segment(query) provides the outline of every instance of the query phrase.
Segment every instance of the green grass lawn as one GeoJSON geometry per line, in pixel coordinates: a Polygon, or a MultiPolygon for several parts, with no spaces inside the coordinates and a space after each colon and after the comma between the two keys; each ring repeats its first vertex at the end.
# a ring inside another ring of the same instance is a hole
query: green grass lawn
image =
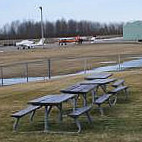
{"type": "MultiPolygon", "coordinates": [[[[126,84],[129,86],[130,94],[129,98],[126,102],[123,95],[119,97],[116,105],[111,108],[109,108],[107,104],[104,107],[104,116],[100,116],[98,109],[97,111],[97,106],[94,106],[91,113],[93,120],[92,126],[88,124],[85,117],[81,117],[80,119],[82,123],[83,128],[81,134],[50,134],[41,132],[44,128],[44,109],[38,110],[35,116],[34,122],[30,124],[28,116],[23,117],[20,122],[19,129],[17,133],[12,132],[12,128],[14,121],[14,119],[10,117],[12,113],[25,107],[27,102],[32,99],[47,94],[52,94],[59,93],[59,90],[69,86],[79,81],[83,80],[83,76],[70,77],[62,79],[32,83],[22,84],[4,87],[0,87],[0,142],[56,142],[54,141],[61,142],[138,142],[142,141],[142,89],[141,84],[142,76],[142,72],[141,68],[136,70],[130,71],[118,72],[114,73],[114,77],[124,78],[126,80],[126,84]]],[[[51,130],[56,131],[75,131],[77,130],[76,126],[71,118],[65,117],[62,123],[58,123],[56,115],[56,109],[54,109],[50,117],[49,121],[51,122],[50,125],[51,130]]]]}

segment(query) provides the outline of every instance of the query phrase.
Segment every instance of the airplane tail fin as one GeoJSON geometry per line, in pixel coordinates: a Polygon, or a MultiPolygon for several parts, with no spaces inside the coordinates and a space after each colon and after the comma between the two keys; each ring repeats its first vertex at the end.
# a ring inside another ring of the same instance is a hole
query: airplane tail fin
{"type": "Polygon", "coordinates": [[[40,40],[36,45],[43,45],[45,41],[45,38],[41,39],[40,40]]]}

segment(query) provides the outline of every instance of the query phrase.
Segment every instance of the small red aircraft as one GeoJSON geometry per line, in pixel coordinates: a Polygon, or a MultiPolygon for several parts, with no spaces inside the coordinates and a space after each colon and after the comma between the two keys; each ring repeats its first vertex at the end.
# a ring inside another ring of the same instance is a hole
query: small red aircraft
{"type": "Polygon", "coordinates": [[[80,44],[82,44],[83,40],[84,39],[80,38],[80,36],[75,37],[65,38],[60,38],[58,42],[59,42],[59,45],[67,45],[67,43],[72,43],[72,42],[80,44]]]}

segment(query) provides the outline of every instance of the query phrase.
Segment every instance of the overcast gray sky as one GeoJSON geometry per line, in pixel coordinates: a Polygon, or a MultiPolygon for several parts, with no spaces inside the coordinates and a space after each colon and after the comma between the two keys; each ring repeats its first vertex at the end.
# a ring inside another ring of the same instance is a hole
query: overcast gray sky
{"type": "Polygon", "coordinates": [[[32,20],[39,21],[40,19],[40,11],[37,7],[42,6],[43,8],[43,12],[44,20],[55,21],[55,20],[63,18],[69,20],[67,19],[83,20],[87,20],[101,22],[124,22],[138,20],[142,20],[142,0],[69,0],[19,0],[0,0],[0,27],[5,24],[11,22],[15,20],[20,20],[20,21],[32,19],[32,20]]]}

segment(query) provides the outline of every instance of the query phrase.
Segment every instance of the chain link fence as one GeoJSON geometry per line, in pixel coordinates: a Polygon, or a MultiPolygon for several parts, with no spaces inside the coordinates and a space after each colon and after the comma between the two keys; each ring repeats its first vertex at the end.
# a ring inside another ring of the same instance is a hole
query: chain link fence
{"type": "Polygon", "coordinates": [[[80,73],[84,74],[88,73],[88,70],[94,71],[100,69],[100,71],[121,71],[124,69],[128,69],[126,70],[133,68],[130,66],[126,67],[122,66],[126,64],[123,63],[129,63],[129,61],[134,60],[141,60],[135,64],[140,64],[137,66],[134,65],[134,67],[142,67],[141,56],[139,55],[123,56],[125,55],[117,55],[115,56],[108,56],[94,57],[90,57],[70,58],[53,58],[36,61],[30,62],[20,63],[0,66],[0,84],[1,86],[14,84],[19,83],[25,83],[31,81],[43,80],[47,79],[46,80],[50,79],[54,77],[72,74],[76,74],[80,73]],[[108,70],[105,69],[108,68],[108,70]]]}

